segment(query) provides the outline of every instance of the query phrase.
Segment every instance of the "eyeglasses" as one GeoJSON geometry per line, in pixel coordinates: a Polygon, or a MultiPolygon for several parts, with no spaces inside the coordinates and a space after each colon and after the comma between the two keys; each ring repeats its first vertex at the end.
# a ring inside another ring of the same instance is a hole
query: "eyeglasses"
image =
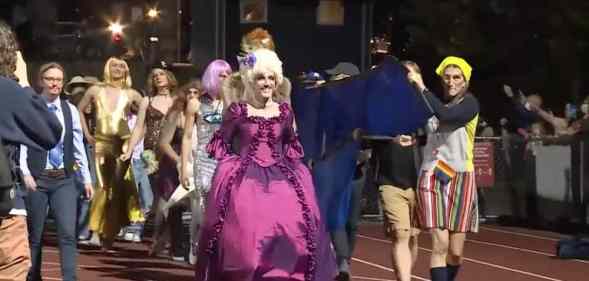
{"type": "Polygon", "coordinates": [[[49,82],[63,83],[63,78],[51,77],[45,76],[41,78],[46,81],[49,82]]]}

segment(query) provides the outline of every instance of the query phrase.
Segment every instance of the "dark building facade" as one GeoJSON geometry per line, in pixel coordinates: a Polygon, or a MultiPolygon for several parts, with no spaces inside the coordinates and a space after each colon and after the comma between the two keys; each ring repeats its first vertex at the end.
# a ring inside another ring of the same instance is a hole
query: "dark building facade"
{"type": "Polygon", "coordinates": [[[244,34],[257,27],[262,27],[270,31],[275,41],[277,52],[283,61],[286,73],[291,76],[302,71],[327,69],[342,61],[352,62],[364,70],[370,65],[368,48],[371,32],[372,1],[346,1],[330,0],[326,1],[312,0],[305,1],[297,0],[269,0],[265,1],[219,0],[217,1],[193,1],[192,6],[193,21],[192,28],[192,61],[196,67],[201,69],[214,58],[226,58],[233,66],[237,64],[235,57],[239,52],[241,39],[244,34]],[[243,22],[245,16],[243,11],[248,8],[243,4],[261,2],[262,22],[243,22]],[[326,8],[326,12],[337,19],[338,13],[332,10],[339,7],[344,16],[340,24],[318,24],[319,8],[326,8]],[[267,9],[263,9],[265,4],[267,9]]]}

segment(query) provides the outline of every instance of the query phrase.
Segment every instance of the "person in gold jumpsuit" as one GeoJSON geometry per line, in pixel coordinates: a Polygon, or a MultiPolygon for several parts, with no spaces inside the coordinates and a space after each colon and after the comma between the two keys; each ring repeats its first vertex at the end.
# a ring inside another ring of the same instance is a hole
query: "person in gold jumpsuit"
{"type": "Polygon", "coordinates": [[[105,64],[103,82],[88,89],[78,106],[81,113],[90,104],[94,105],[96,125],[94,136],[86,125],[84,114],[80,114],[85,137],[88,142],[95,145],[95,162],[97,174],[97,190],[96,195],[92,202],[90,213],[90,229],[95,233],[93,240],[97,242],[95,237],[99,236],[104,250],[111,251],[113,242],[116,235],[122,227],[130,223],[143,222],[144,218],[138,203],[138,195],[128,161],[119,160],[120,155],[126,151],[128,140],[131,134],[127,121],[127,112],[131,104],[139,104],[142,98],[140,94],[131,88],[132,84],[127,63],[123,60],[112,57],[105,64]]]}

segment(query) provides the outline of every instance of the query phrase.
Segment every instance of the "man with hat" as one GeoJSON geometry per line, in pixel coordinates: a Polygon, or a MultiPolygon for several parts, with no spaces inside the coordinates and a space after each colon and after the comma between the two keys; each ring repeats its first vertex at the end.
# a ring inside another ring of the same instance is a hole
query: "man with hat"
{"type": "Polygon", "coordinates": [[[360,74],[360,72],[357,66],[351,63],[347,62],[340,62],[334,67],[325,71],[327,74],[331,75],[330,80],[334,81],[343,79],[360,74]]]}
{"type": "Polygon", "coordinates": [[[74,76],[66,85],[64,89],[65,94],[72,103],[77,104],[83,95],[89,87],[99,82],[97,78],[92,76],[88,76],[84,77],[80,76],[74,76]]]}
{"type": "MultiPolygon", "coordinates": [[[[352,96],[361,97],[363,89],[356,82],[352,86],[340,84],[323,89],[321,97],[321,113],[320,122],[324,125],[322,129],[322,138],[321,158],[315,161],[313,167],[313,175],[315,180],[319,206],[326,221],[332,240],[336,254],[339,274],[336,280],[346,281],[351,279],[350,266],[350,260],[352,255],[360,212],[360,201],[362,193],[361,184],[359,187],[359,173],[356,174],[360,144],[352,139],[352,131],[360,125],[359,120],[346,120],[338,117],[338,112],[345,111],[350,106],[355,106],[348,103],[352,96]]],[[[332,68],[325,71],[330,76],[329,81],[343,80],[360,74],[358,67],[350,62],[341,62],[332,68]]]]}

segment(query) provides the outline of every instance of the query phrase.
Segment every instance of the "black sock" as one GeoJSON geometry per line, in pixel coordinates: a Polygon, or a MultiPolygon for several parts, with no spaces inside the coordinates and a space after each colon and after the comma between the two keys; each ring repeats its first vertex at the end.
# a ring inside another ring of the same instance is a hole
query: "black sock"
{"type": "Polygon", "coordinates": [[[448,275],[447,268],[445,267],[435,267],[430,269],[431,281],[448,281],[448,275]]]}
{"type": "Polygon", "coordinates": [[[448,281],[454,281],[454,280],[457,275],[460,268],[460,265],[453,265],[447,264],[446,268],[447,268],[448,281]]]}

